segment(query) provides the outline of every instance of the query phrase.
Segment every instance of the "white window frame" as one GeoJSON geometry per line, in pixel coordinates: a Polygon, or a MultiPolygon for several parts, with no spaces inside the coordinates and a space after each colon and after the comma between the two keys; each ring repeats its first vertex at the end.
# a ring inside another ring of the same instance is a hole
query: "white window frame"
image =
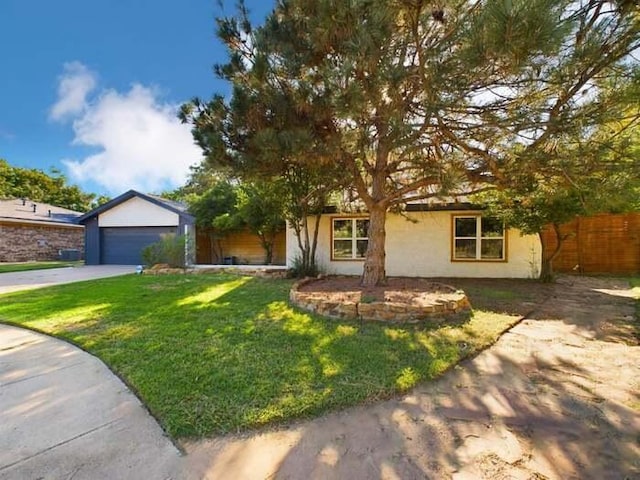
{"type": "Polygon", "coordinates": [[[366,237],[361,237],[357,236],[357,221],[369,221],[369,217],[331,217],[331,261],[364,261],[366,258],[357,256],[357,241],[366,240],[368,246],[368,231],[366,237]],[[335,221],[351,221],[352,225],[351,229],[352,233],[350,240],[351,240],[351,257],[336,257],[335,252],[335,240],[345,241],[350,239],[347,237],[335,237],[335,221]]]}
{"type": "Polygon", "coordinates": [[[498,237],[494,236],[487,237],[482,235],[482,215],[454,215],[452,218],[452,230],[451,257],[452,261],[461,262],[507,262],[507,233],[503,224],[502,235],[498,237]],[[482,258],[482,240],[502,240],[502,258],[482,258]],[[456,236],[456,223],[457,219],[475,219],[476,223],[476,236],[468,237],[456,236]],[[456,258],[456,244],[457,240],[475,240],[475,258],[469,258],[467,257],[461,258],[456,258]]]}

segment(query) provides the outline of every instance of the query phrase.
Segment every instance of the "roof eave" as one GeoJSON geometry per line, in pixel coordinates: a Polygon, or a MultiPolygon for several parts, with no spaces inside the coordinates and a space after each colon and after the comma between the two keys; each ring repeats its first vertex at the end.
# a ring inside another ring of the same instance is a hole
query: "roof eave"
{"type": "Polygon", "coordinates": [[[129,190],[119,196],[81,216],[78,220],[78,223],[85,224],[88,220],[101,214],[102,213],[135,197],[140,198],[153,204],[177,214],[181,217],[191,222],[195,221],[195,217],[188,213],[165,203],[152,197],[135,190],[129,190]]]}

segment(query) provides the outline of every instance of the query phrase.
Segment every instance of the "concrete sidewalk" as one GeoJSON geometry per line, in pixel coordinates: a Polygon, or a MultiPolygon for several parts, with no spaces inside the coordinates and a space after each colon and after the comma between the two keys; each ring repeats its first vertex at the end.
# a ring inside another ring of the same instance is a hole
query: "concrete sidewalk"
{"type": "Polygon", "coordinates": [[[131,265],[99,265],[95,266],[84,266],[14,272],[0,274],[0,294],[55,285],[122,275],[135,272],[136,267],[131,265]]]}
{"type": "Polygon", "coordinates": [[[65,342],[27,330],[0,324],[0,480],[39,479],[176,479],[182,456],[135,396],[100,360],[65,342]]]}

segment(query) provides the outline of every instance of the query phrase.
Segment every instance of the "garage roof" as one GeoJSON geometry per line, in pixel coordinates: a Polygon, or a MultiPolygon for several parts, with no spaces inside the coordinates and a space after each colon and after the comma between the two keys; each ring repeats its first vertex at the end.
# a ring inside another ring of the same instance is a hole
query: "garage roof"
{"type": "Polygon", "coordinates": [[[191,223],[196,219],[188,213],[188,207],[183,203],[163,198],[159,196],[148,194],[144,194],[134,190],[130,190],[100,206],[81,216],[78,220],[79,223],[84,224],[89,220],[135,197],[140,198],[177,214],[189,223],[191,223]]]}

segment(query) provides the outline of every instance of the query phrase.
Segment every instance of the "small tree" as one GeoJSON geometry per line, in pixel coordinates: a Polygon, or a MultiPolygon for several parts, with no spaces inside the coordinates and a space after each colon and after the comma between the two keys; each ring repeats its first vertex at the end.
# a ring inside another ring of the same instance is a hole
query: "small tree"
{"type": "Polygon", "coordinates": [[[224,257],[222,246],[222,240],[231,233],[237,231],[241,228],[241,221],[237,214],[237,189],[232,183],[224,179],[219,179],[200,194],[193,193],[188,196],[189,210],[195,217],[197,226],[206,228],[211,250],[220,263],[224,257]]]}
{"type": "Polygon", "coordinates": [[[284,197],[282,193],[282,182],[275,180],[270,182],[256,182],[240,185],[238,192],[237,214],[242,223],[259,238],[261,245],[265,252],[265,264],[270,265],[273,261],[274,247],[276,235],[285,229],[284,212],[284,197]]]}
{"type": "MultiPolygon", "coordinates": [[[[485,203],[490,214],[502,219],[507,226],[519,228],[524,234],[538,234],[542,247],[542,261],[540,279],[545,282],[553,280],[553,261],[560,253],[563,243],[569,236],[561,234],[560,226],[582,215],[604,212],[618,212],[638,209],[638,194],[640,190],[640,163],[637,156],[640,140],[638,132],[640,117],[635,109],[619,108],[623,104],[617,99],[611,102],[611,97],[626,96],[630,91],[635,91],[639,86],[631,84],[605,89],[600,98],[601,108],[589,114],[598,117],[598,127],[588,133],[579,131],[571,135],[565,135],[553,150],[547,151],[542,159],[531,158],[530,163],[536,166],[528,171],[514,171],[507,181],[498,184],[498,188],[477,197],[479,203],[485,203]],[[551,228],[555,235],[555,248],[551,250],[543,233],[544,228],[551,228]]],[[[588,124],[594,124],[593,119],[588,124]]]]}

